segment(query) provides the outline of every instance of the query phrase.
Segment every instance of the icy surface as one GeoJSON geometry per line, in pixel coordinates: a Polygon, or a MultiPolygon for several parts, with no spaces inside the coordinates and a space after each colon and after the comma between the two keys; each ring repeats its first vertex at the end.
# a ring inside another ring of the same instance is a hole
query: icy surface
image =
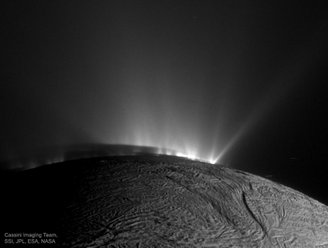
{"type": "Polygon", "coordinates": [[[328,207],[295,190],[251,174],[215,165],[163,156],[111,158],[94,161],[95,164],[84,168],[84,172],[77,177],[78,197],[68,205],[63,227],[67,231],[64,245],[75,247],[230,247],[304,247],[311,248],[328,247],[328,207]]]}

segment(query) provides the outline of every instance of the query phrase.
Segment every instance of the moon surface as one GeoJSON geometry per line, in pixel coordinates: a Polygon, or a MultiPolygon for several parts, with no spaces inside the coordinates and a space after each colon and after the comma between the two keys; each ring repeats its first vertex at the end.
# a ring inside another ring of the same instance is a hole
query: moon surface
{"type": "MultiPolygon", "coordinates": [[[[201,162],[169,156],[139,155],[137,156],[107,157],[77,160],[34,169],[25,173],[31,178],[40,178],[33,181],[50,182],[61,186],[49,188],[49,195],[42,199],[38,196],[33,197],[40,202],[47,202],[33,210],[45,220],[38,222],[36,229],[42,230],[44,224],[48,230],[52,228],[52,224],[56,225],[58,236],[60,236],[60,246],[67,247],[205,247],[209,248],[242,247],[297,247],[318,248],[328,247],[328,207],[313,199],[295,190],[269,180],[241,171],[201,162]],[[49,220],[45,219],[52,214],[56,216],[49,220]],[[41,216],[41,209],[47,212],[41,216]],[[55,195],[55,201],[50,195],[55,195]]],[[[29,217],[25,226],[26,229],[33,220],[29,217]]]]}

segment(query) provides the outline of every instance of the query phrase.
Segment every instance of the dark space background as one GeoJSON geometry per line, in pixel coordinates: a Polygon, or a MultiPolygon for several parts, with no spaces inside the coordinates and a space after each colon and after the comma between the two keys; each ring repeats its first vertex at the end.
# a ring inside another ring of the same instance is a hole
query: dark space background
{"type": "Polygon", "coordinates": [[[0,157],[3,169],[29,168],[30,164],[16,164],[12,162],[23,157],[31,157],[53,147],[63,152],[67,146],[90,143],[101,144],[123,144],[162,147],[193,153],[202,158],[219,157],[218,162],[230,167],[245,170],[281,182],[328,204],[327,155],[327,97],[328,17],[323,1],[292,2],[283,1],[119,1],[7,1],[1,4],[1,48],[2,66],[0,100],[0,157]]]}

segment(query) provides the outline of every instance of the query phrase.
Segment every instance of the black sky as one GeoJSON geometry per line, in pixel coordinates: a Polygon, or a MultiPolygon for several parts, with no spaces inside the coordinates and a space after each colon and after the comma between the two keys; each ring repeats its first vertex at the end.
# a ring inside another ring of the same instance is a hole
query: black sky
{"type": "Polygon", "coordinates": [[[327,163],[327,99],[326,95],[328,44],[328,17],[322,1],[293,2],[283,1],[9,1],[2,5],[1,16],[2,57],[1,108],[0,153],[2,161],[13,159],[53,146],[87,143],[124,143],[146,145],[160,145],[197,150],[199,156],[217,155],[227,147],[221,162],[229,166],[246,170],[263,175],[273,175],[273,178],[324,201],[328,199],[324,192],[328,185],[324,180],[327,163]]]}

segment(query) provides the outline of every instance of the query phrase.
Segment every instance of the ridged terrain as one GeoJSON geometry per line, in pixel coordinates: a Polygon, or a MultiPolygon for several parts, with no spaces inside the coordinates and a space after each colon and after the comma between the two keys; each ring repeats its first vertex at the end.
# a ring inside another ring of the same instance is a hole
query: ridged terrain
{"type": "Polygon", "coordinates": [[[82,167],[83,171],[74,177],[77,196],[69,202],[65,209],[61,222],[65,234],[63,245],[71,247],[207,247],[266,247],[295,247],[318,248],[328,247],[328,207],[292,189],[257,176],[240,171],[209,164],[171,157],[161,156],[133,156],[94,160],[90,166],[82,167]]]}

